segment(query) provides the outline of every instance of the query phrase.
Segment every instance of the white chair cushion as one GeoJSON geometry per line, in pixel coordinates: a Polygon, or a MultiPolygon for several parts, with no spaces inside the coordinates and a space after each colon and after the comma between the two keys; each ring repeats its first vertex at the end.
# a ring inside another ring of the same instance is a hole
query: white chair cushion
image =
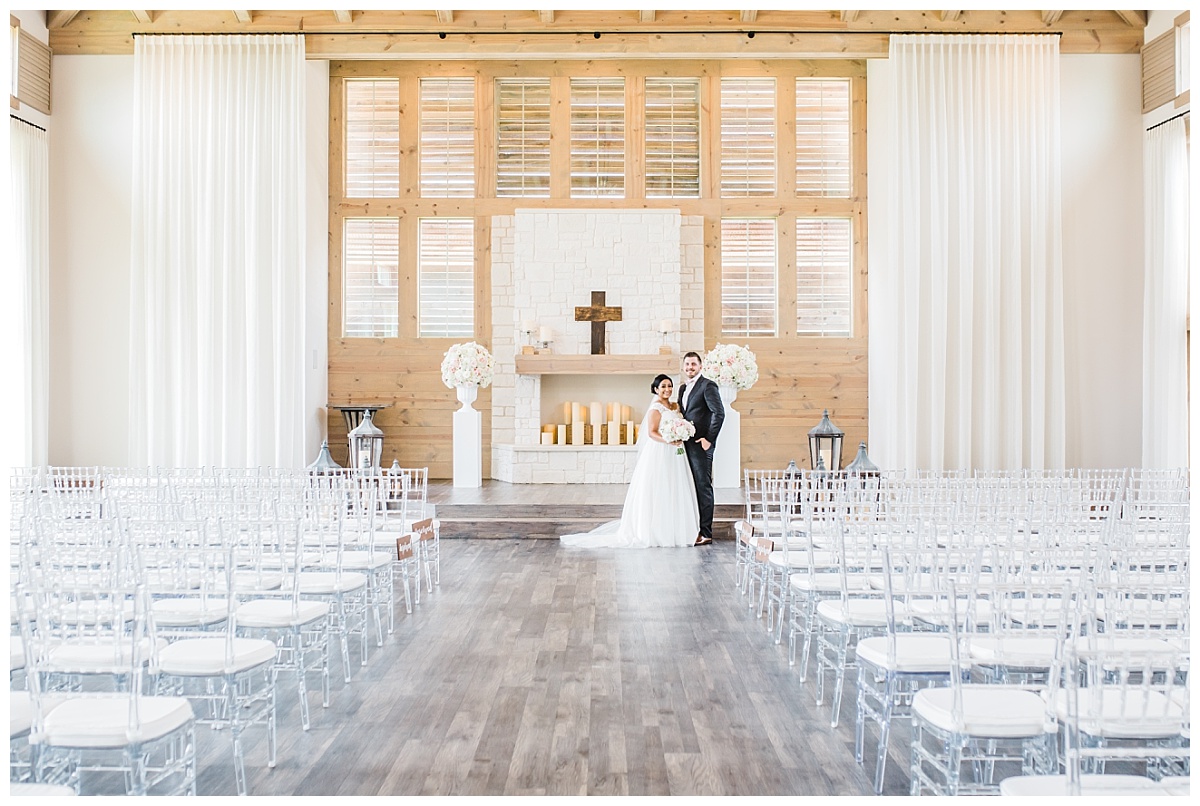
{"type": "MultiPolygon", "coordinates": [[[[1082,795],[1105,796],[1128,795],[1138,797],[1145,795],[1157,796],[1167,794],[1152,780],[1143,776],[1112,774],[1098,775],[1082,775],[1080,781],[1082,795]]],[[[1007,778],[1000,782],[1000,795],[1005,796],[1063,797],[1069,795],[1066,775],[1025,775],[1007,778]]]]}
{"type": "Polygon", "coordinates": [[[899,672],[919,673],[926,672],[949,672],[951,664],[951,649],[949,638],[944,635],[901,634],[896,636],[896,660],[894,668],[889,666],[888,655],[888,638],[883,636],[870,637],[859,641],[856,650],[858,659],[879,668],[899,672]]]}
{"type": "MultiPolygon", "coordinates": [[[[916,599],[909,602],[909,611],[912,616],[926,622],[945,625],[949,618],[949,610],[948,605],[943,599],[916,599]]],[[[984,623],[990,622],[993,608],[990,600],[984,599],[978,599],[974,605],[977,622],[984,623]]],[[[959,600],[957,608],[961,622],[968,608],[968,602],[959,600]]]]}
{"type": "Polygon", "coordinates": [[[1003,665],[1031,669],[1049,668],[1053,663],[1058,642],[1052,637],[1024,636],[997,636],[986,634],[973,634],[968,641],[968,653],[971,660],[984,665],[1003,665]]]}
{"type": "Polygon", "coordinates": [[[10,782],[10,796],[20,797],[31,796],[73,796],[77,794],[72,787],[64,785],[24,782],[10,782]]]}
{"type": "Polygon", "coordinates": [[[276,647],[274,643],[263,639],[233,638],[231,657],[227,663],[225,638],[218,637],[180,640],[163,649],[159,656],[159,671],[166,674],[180,676],[210,676],[222,674],[235,674],[263,664],[273,662],[276,656],[276,647]]]}
{"type": "Polygon", "coordinates": [[[238,627],[255,628],[280,628],[307,624],[326,617],[329,611],[329,603],[316,601],[299,601],[294,614],[292,601],[285,599],[260,599],[246,602],[240,605],[237,610],[236,620],[238,627]]]}
{"type": "Polygon", "coordinates": [[[206,599],[182,597],[155,600],[150,607],[157,627],[197,627],[219,623],[227,617],[228,602],[224,599],[206,599]]]}
{"type": "Polygon", "coordinates": [[[193,721],[193,712],[188,699],[180,697],[138,697],[139,731],[130,736],[129,723],[130,700],[127,694],[110,697],[80,697],[68,699],[44,717],[46,743],[51,746],[78,748],[110,748],[123,747],[135,742],[151,741],[165,736],[193,721]]]}
{"type": "MultiPolygon", "coordinates": [[[[836,600],[830,599],[818,603],[816,611],[818,616],[830,622],[860,627],[877,627],[886,626],[886,603],[879,599],[849,599],[844,606],[840,599],[836,600]]],[[[897,610],[902,609],[897,604],[897,610]]],[[[899,612],[896,618],[900,618],[899,612]]]]}
{"type": "MultiPolygon", "coordinates": [[[[1178,736],[1182,733],[1185,716],[1182,704],[1169,698],[1160,691],[1152,690],[1144,691],[1135,686],[1123,690],[1120,686],[1102,686],[1079,690],[1079,726],[1081,731],[1091,736],[1113,739],[1158,739],[1178,736]]],[[[1057,718],[1065,722],[1068,716],[1068,691],[1060,690],[1057,694],[1055,704],[1057,718]]]]}
{"type": "Polygon", "coordinates": [[[956,724],[953,712],[954,693],[952,688],[923,689],[915,695],[912,706],[912,713],[941,730],[988,738],[1020,738],[1037,736],[1045,733],[1046,703],[1036,694],[1029,691],[984,685],[965,685],[963,689],[963,724],[956,724]]]}
{"type": "Polygon", "coordinates": [[[300,572],[299,577],[299,588],[301,593],[310,595],[323,594],[343,593],[363,588],[367,583],[367,577],[360,573],[344,573],[339,576],[336,572],[300,572]]]}
{"type": "MultiPolygon", "coordinates": [[[[773,565],[798,569],[808,569],[810,565],[808,552],[800,550],[791,550],[786,552],[780,551],[771,551],[767,560],[773,565]]],[[[828,552],[816,551],[812,559],[812,565],[815,569],[828,568],[834,568],[833,564],[836,560],[834,555],[828,552]]]]}
{"type": "MultiPolygon", "coordinates": [[[[132,659],[133,644],[124,641],[117,645],[113,643],[89,644],[70,642],[62,644],[50,650],[46,659],[44,670],[50,672],[92,674],[111,674],[129,670],[132,659]]],[[[152,646],[149,638],[143,638],[139,653],[143,663],[150,658],[152,646]]],[[[166,640],[158,639],[154,644],[160,652],[166,645],[166,640]]]]}
{"type": "Polygon", "coordinates": [[[14,671],[25,668],[25,657],[23,645],[21,638],[13,635],[10,639],[10,674],[14,671]]]}
{"type": "MultiPolygon", "coordinates": [[[[344,550],[342,557],[342,568],[357,571],[379,569],[391,563],[391,557],[382,550],[371,552],[363,550],[344,550]]],[[[315,555],[304,560],[305,565],[332,568],[336,567],[337,559],[336,552],[329,552],[323,555],[315,555]]],[[[390,550],[395,551],[395,538],[393,537],[389,545],[390,550]]]]}
{"type": "MultiPolygon", "coordinates": [[[[265,571],[259,572],[250,570],[234,572],[233,579],[234,591],[277,590],[282,584],[284,575],[275,571],[265,571]]],[[[222,579],[214,587],[217,593],[222,593],[226,585],[222,579]]]]}
{"type": "MultiPolygon", "coordinates": [[[[814,592],[837,592],[841,590],[841,584],[840,575],[836,573],[821,573],[811,574],[805,573],[792,573],[788,578],[789,586],[802,593],[814,592]]],[[[847,574],[847,586],[849,591],[867,591],[868,576],[862,574],[847,574]]]]}

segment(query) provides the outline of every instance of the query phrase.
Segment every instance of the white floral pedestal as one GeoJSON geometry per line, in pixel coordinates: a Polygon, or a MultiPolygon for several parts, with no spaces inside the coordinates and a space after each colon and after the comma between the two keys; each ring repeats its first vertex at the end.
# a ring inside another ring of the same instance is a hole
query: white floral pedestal
{"type": "Polygon", "coordinates": [[[720,488],[740,488],[742,480],[740,426],[740,413],[731,406],[737,396],[737,388],[730,385],[719,385],[718,389],[725,411],[725,418],[717,439],[714,453],[713,472],[713,486],[720,488]]]}
{"type": "Polygon", "coordinates": [[[453,414],[453,486],[479,488],[482,481],[482,414],[471,406],[476,399],[479,386],[472,384],[455,386],[458,400],[464,405],[453,414]]]}

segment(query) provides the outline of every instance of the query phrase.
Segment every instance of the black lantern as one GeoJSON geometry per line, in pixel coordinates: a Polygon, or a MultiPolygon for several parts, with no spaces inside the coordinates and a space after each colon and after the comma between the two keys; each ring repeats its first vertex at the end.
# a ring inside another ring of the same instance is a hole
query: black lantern
{"type": "Polygon", "coordinates": [[[361,470],[379,470],[384,433],[374,425],[372,413],[369,409],[364,415],[362,421],[348,435],[350,464],[353,468],[361,470]]]}
{"type": "Polygon", "coordinates": [[[317,458],[306,468],[309,473],[320,475],[330,474],[342,469],[333,459],[329,450],[328,441],[324,439],[317,458]]]}
{"type": "Polygon", "coordinates": [[[827,408],[819,424],[808,432],[810,455],[810,467],[816,470],[820,464],[820,469],[834,471],[841,470],[841,457],[844,432],[830,421],[827,408]]]}
{"type": "Polygon", "coordinates": [[[867,454],[865,441],[861,442],[856,456],[846,468],[847,473],[860,476],[869,477],[878,477],[880,474],[880,470],[869,458],[867,454]]]}

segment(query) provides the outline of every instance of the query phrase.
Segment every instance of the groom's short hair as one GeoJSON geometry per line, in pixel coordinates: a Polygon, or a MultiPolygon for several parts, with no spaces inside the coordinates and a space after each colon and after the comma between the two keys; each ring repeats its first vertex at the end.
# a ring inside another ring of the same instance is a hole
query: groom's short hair
{"type": "Polygon", "coordinates": [[[694,357],[695,358],[702,363],[703,361],[702,357],[698,353],[694,351],[689,351],[684,354],[683,361],[690,357],[694,357]]]}

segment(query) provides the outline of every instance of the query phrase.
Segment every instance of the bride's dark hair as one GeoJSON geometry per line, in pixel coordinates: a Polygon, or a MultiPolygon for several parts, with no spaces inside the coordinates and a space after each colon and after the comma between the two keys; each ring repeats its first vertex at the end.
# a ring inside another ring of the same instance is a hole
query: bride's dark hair
{"type": "Polygon", "coordinates": [[[660,374],[652,381],[651,388],[652,393],[657,393],[659,387],[662,381],[666,380],[670,381],[671,379],[669,375],[665,374],[660,374]]]}

